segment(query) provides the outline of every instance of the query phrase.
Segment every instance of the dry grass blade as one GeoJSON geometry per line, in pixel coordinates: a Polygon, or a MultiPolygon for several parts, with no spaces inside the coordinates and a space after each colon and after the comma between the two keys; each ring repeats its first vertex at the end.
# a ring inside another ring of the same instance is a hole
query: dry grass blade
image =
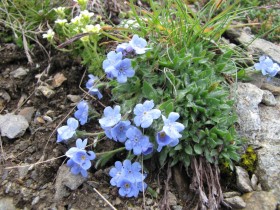
{"type": "Polygon", "coordinates": [[[95,188],[93,188],[94,191],[108,204],[113,210],[117,210],[104,196],[95,188]]]}

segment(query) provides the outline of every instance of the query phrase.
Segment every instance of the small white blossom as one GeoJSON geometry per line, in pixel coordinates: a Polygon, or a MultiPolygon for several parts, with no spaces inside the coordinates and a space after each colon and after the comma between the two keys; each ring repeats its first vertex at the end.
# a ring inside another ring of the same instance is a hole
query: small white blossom
{"type": "Polygon", "coordinates": [[[94,13],[87,11],[89,10],[83,10],[85,11],[81,11],[80,16],[85,19],[88,19],[94,15],[94,13]]]}
{"type": "Polygon", "coordinates": [[[82,29],[83,33],[90,32],[95,33],[99,33],[99,32],[101,28],[99,24],[95,24],[97,25],[86,25],[85,28],[82,29]]]}
{"type": "Polygon", "coordinates": [[[43,34],[43,38],[45,38],[49,40],[49,41],[52,40],[55,34],[53,30],[51,29],[49,29],[46,34],[43,34]]]}
{"type": "Polygon", "coordinates": [[[65,15],[65,7],[57,7],[59,8],[54,8],[54,10],[59,17],[64,17],[65,15]]]}
{"type": "Polygon", "coordinates": [[[71,18],[71,23],[76,24],[74,25],[79,25],[81,21],[81,17],[79,16],[74,17],[72,20],[71,18]]]}
{"type": "Polygon", "coordinates": [[[65,19],[58,19],[54,22],[60,25],[65,25],[63,24],[67,23],[67,20],[65,19]]]}

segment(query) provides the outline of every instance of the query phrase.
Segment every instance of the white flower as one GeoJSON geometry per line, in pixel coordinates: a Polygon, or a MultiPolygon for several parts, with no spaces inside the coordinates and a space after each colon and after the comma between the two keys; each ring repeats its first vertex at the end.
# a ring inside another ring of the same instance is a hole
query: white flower
{"type": "Polygon", "coordinates": [[[74,25],[79,25],[81,20],[81,17],[79,16],[74,17],[72,20],[71,18],[71,23],[76,24],[74,25]]]}
{"type": "Polygon", "coordinates": [[[83,33],[91,32],[94,33],[99,33],[99,32],[101,28],[99,24],[94,25],[96,26],[92,25],[86,25],[85,28],[82,29],[83,33]]]}
{"type": "Polygon", "coordinates": [[[58,19],[54,22],[60,25],[65,25],[63,24],[67,23],[67,20],[65,19],[58,19]]]}
{"type": "Polygon", "coordinates": [[[51,29],[49,29],[46,34],[43,34],[43,38],[45,38],[49,40],[52,40],[55,34],[53,30],[51,29]]]}
{"type": "Polygon", "coordinates": [[[89,10],[83,10],[85,11],[81,11],[80,16],[85,19],[88,19],[94,15],[94,13],[87,11],[89,10]]]}
{"type": "Polygon", "coordinates": [[[65,16],[65,7],[57,7],[59,8],[54,8],[54,10],[57,14],[58,16],[63,17],[65,16]]]}

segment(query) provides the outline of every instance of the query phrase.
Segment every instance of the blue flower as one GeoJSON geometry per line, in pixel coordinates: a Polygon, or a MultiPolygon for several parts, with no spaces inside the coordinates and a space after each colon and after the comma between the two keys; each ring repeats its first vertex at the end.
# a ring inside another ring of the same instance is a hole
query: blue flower
{"type": "Polygon", "coordinates": [[[83,151],[85,151],[85,148],[87,144],[87,139],[84,139],[84,142],[82,139],[78,138],[76,141],[76,147],[72,147],[67,151],[65,155],[70,158],[72,158],[76,152],[83,151]]]}
{"type": "Polygon", "coordinates": [[[142,168],[140,163],[138,162],[131,163],[131,161],[126,159],[123,163],[123,164],[119,161],[115,161],[115,167],[114,167],[110,170],[109,174],[112,178],[110,181],[111,185],[119,187],[119,193],[121,196],[128,197],[137,197],[140,191],[142,191],[141,192],[147,188],[147,184],[144,181],[145,177],[146,179],[146,174],[142,174],[141,171],[142,168]]]}
{"type": "Polygon", "coordinates": [[[89,108],[88,103],[85,101],[80,101],[77,106],[78,110],[74,113],[75,118],[79,120],[81,125],[83,125],[87,122],[88,118],[88,114],[89,108]]]}
{"type": "Polygon", "coordinates": [[[280,70],[280,68],[278,64],[273,62],[268,56],[261,56],[259,59],[259,63],[256,63],[254,66],[256,70],[261,70],[262,74],[265,75],[269,75],[267,76],[274,77],[280,70]]]}
{"type": "Polygon", "coordinates": [[[144,180],[144,176],[142,175],[140,171],[141,171],[141,164],[139,162],[135,162],[132,164],[130,160],[125,160],[123,163],[123,177],[124,177],[130,181],[134,183],[137,182],[143,181],[144,180]]]}
{"type": "Polygon", "coordinates": [[[120,52],[124,55],[122,56],[126,56],[128,53],[132,53],[134,49],[133,49],[129,43],[122,43],[118,45],[116,49],[116,52],[120,52]]]}
{"type": "Polygon", "coordinates": [[[78,129],[79,123],[75,118],[69,118],[67,121],[67,126],[63,126],[57,129],[57,142],[62,142],[62,141],[70,139],[76,132],[77,127],[78,129]]]}
{"type": "Polygon", "coordinates": [[[147,41],[145,39],[141,38],[137,35],[134,35],[132,39],[129,43],[130,47],[133,48],[136,54],[143,54],[149,49],[151,48],[146,48],[147,44],[147,41]]]}
{"type": "Polygon", "coordinates": [[[113,138],[112,135],[111,130],[113,129],[110,127],[105,127],[101,126],[101,127],[104,131],[105,134],[107,138],[112,139],[113,138]]]}
{"type": "Polygon", "coordinates": [[[92,151],[87,151],[89,152],[83,151],[79,151],[75,153],[71,159],[76,163],[82,168],[85,170],[88,170],[91,166],[91,160],[94,160],[96,157],[95,153],[92,151]]]}
{"type": "Polygon", "coordinates": [[[110,51],[107,55],[107,59],[103,61],[103,65],[102,66],[104,70],[107,75],[108,78],[112,78],[113,76],[112,71],[115,70],[115,67],[117,63],[121,62],[122,58],[122,53],[120,52],[117,53],[113,51],[110,51]]]}
{"type": "Polygon", "coordinates": [[[138,182],[137,184],[137,188],[138,188],[140,192],[142,192],[147,188],[147,184],[146,183],[142,181],[143,182],[138,182]]]}
{"type": "Polygon", "coordinates": [[[109,175],[113,178],[110,180],[110,184],[113,186],[117,186],[117,185],[120,179],[121,180],[123,177],[123,167],[121,162],[120,161],[116,161],[115,163],[115,167],[114,167],[109,171],[109,175]]]}
{"type": "Polygon", "coordinates": [[[164,131],[159,131],[161,132],[158,132],[156,136],[156,140],[158,144],[158,148],[157,151],[159,152],[161,151],[163,146],[167,146],[168,145],[172,147],[177,145],[179,143],[179,139],[174,139],[167,135],[164,131]]]}
{"type": "Polygon", "coordinates": [[[175,139],[181,138],[182,136],[179,132],[183,131],[185,127],[183,124],[176,122],[175,121],[181,116],[177,113],[173,112],[171,112],[167,118],[164,116],[162,116],[164,123],[163,130],[170,138],[175,139]]]}
{"type": "Polygon", "coordinates": [[[129,128],[131,124],[130,121],[121,121],[111,129],[111,134],[112,138],[116,141],[123,142],[127,139],[126,134],[126,132],[129,128]]]}
{"type": "Polygon", "coordinates": [[[89,94],[94,95],[98,97],[98,99],[101,99],[103,96],[98,89],[98,88],[95,87],[94,84],[97,79],[98,81],[98,77],[96,77],[91,74],[89,74],[88,77],[91,78],[87,81],[86,86],[87,90],[88,88],[89,94]]]}
{"type": "Polygon", "coordinates": [[[135,73],[131,65],[131,60],[127,58],[125,58],[116,64],[114,69],[111,70],[112,75],[118,79],[116,80],[120,83],[124,83],[127,82],[127,78],[133,77],[135,73]]]}
{"type": "Polygon", "coordinates": [[[149,146],[150,146],[149,137],[142,134],[142,133],[140,130],[133,126],[132,126],[127,130],[126,135],[128,139],[125,143],[125,146],[127,150],[133,150],[134,155],[139,155],[144,152],[146,152],[149,146]]]}
{"type": "Polygon", "coordinates": [[[123,178],[125,179],[120,180],[119,184],[118,182],[118,187],[120,187],[119,190],[119,194],[124,197],[137,197],[139,193],[139,189],[137,185],[137,183],[133,183],[127,179],[123,178]]]}
{"type": "Polygon", "coordinates": [[[67,166],[71,168],[70,170],[72,174],[77,175],[80,173],[81,173],[83,177],[87,177],[88,175],[86,170],[85,170],[81,167],[80,166],[80,165],[76,163],[71,159],[70,158],[67,162],[67,166]]]}
{"type": "Polygon", "coordinates": [[[76,175],[80,173],[85,177],[87,176],[87,171],[91,166],[91,160],[94,160],[96,157],[95,153],[92,151],[86,151],[85,148],[87,143],[87,139],[86,138],[83,142],[81,139],[77,139],[76,143],[76,147],[73,147],[68,150],[65,155],[70,158],[67,162],[67,166],[71,167],[71,172],[76,175]]]}
{"type": "Polygon", "coordinates": [[[157,109],[151,109],[154,107],[154,103],[152,99],[151,101],[146,100],[143,104],[137,104],[134,109],[134,114],[136,115],[134,119],[134,122],[136,126],[140,126],[143,128],[148,128],[152,123],[154,119],[158,119],[160,117],[161,113],[161,111],[157,109]]]}
{"type": "Polygon", "coordinates": [[[109,106],[104,109],[104,117],[100,119],[99,118],[99,122],[101,126],[101,127],[106,128],[111,127],[115,125],[121,120],[120,107],[121,106],[116,105],[113,110],[110,106],[109,106]]]}
{"type": "Polygon", "coordinates": [[[154,145],[151,143],[150,143],[145,146],[147,147],[143,147],[142,151],[143,155],[148,155],[152,153],[153,151],[154,145]]]}

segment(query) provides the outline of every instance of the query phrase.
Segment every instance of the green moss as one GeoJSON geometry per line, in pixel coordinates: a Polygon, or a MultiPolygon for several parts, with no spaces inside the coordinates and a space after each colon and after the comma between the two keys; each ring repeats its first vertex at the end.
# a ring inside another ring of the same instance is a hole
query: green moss
{"type": "Polygon", "coordinates": [[[255,170],[256,169],[257,155],[253,148],[251,147],[253,146],[248,146],[245,153],[241,156],[240,165],[241,166],[244,168],[249,172],[253,173],[255,170]]]}

